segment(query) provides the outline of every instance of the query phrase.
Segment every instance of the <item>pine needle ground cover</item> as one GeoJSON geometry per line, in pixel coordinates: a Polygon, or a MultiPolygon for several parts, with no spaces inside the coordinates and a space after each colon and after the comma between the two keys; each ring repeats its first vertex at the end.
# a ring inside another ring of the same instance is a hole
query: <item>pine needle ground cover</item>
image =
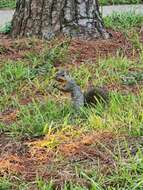
{"type": "Polygon", "coordinates": [[[0,132],[0,189],[5,190],[13,189],[22,190],[48,190],[46,189],[79,190],[143,190],[143,184],[143,91],[143,32],[139,23],[137,27],[130,24],[129,28],[121,27],[113,28],[112,25],[108,26],[113,38],[108,40],[85,41],[65,38],[55,39],[49,42],[44,41],[34,38],[12,40],[8,35],[0,34],[0,132]],[[67,68],[83,90],[87,89],[90,85],[104,86],[110,91],[110,101],[108,105],[97,104],[95,107],[83,108],[79,113],[74,110],[68,95],[60,92],[54,88],[55,81],[54,78],[56,71],[61,68],[67,68]]]}

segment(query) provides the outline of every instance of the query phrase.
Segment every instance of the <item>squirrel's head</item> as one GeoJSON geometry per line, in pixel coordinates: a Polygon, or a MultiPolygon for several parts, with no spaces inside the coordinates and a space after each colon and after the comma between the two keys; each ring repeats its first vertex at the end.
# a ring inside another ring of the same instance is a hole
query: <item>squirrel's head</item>
{"type": "Polygon", "coordinates": [[[68,72],[64,70],[61,70],[57,72],[55,78],[57,82],[58,80],[59,84],[60,82],[62,86],[65,91],[70,92],[72,91],[76,84],[76,83],[72,78],[68,72]]]}
{"type": "Polygon", "coordinates": [[[70,77],[68,72],[64,70],[61,70],[57,72],[55,78],[58,82],[64,83],[65,82],[69,82],[71,79],[71,77],[70,77]]]}

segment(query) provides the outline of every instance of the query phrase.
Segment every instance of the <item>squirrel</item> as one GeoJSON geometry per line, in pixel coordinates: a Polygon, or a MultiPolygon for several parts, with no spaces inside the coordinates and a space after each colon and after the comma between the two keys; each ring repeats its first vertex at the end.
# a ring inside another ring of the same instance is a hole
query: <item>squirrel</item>
{"type": "Polygon", "coordinates": [[[69,93],[71,94],[71,98],[73,103],[73,106],[77,109],[79,109],[84,106],[92,105],[96,105],[98,103],[96,102],[104,103],[108,103],[109,101],[109,92],[105,89],[101,87],[93,87],[85,92],[83,93],[80,87],[80,86],[77,85],[76,81],[72,78],[68,72],[64,70],[61,70],[56,73],[55,80],[63,85],[62,87],[56,86],[55,87],[60,90],[60,91],[69,93]]]}

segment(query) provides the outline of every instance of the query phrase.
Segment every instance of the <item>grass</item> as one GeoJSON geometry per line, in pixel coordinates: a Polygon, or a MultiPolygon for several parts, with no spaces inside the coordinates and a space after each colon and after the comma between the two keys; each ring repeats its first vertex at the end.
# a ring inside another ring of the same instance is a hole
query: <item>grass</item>
{"type": "MultiPolygon", "coordinates": [[[[112,173],[105,176],[106,175],[101,175],[95,170],[94,169],[87,173],[81,170],[78,170],[76,174],[78,178],[86,180],[88,184],[88,189],[86,185],[83,185],[70,182],[65,182],[65,183],[61,189],[64,190],[88,190],[86,189],[95,190],[131,190],[129,189],[136,190],[142,190],[143,186],[143,155],[140,149],[139,149],[137,153],[134,157],[130,155],[130,159],[128,159],[128,163],[118,158],[118,165],[117,163],[116,168],[112,173]]],[[[45,181],[41,178],[37,178],[35,182],[35,189],[42,190],[54,190],[55,188],[53,181],[45,181]]],[[[12,184],[10,180],[2,179],[4,180],[0,182],[0,186],[2,190],[8,190],[10,189],[12,184]]],[[[20,190],[27,190],[30,188],[31,184],[26,183],[22,183],[18,185],[18,186],[20,190]]],[[[128,146],[127,149],[129,150],[128,146]]]]}
{"type": "Polygon", "coordinates": [[[4,177],[2,178],[0,178],[0,189],[3,190],[8,190],[12,187],[12,183],[7,179],[4,177]]]}
{"type": "Polygon", "coordinates": [[[11,30],[11,22],[6,23],[3,27],[0,27],[0,33],[9,34],[11,30]]]}
{"type": "Polygon", "coordinates": [[[16,4],[16,0],[0,0],[0,8],[13,8],[11,9],[15,8],[16,4]]]}
{"type": "MultiPolygon", "coordinates": [[[[49,64],[47,60],[48,72],[46,72],[47,78],[41,71],[44,66],[41,66],[39,75],[37,75],[32,67],[24,61],[2,63],[1,68],[2,71],[0,77],[0,85],[2,89],[2,95],[0,100],[1,104],[1,111],[3,111],[8,107],[12,107],[19,110],[17,122],[12,125],[12,129],[11,133],[18,135],[16,136],[25,135],[36,136],[43,135],[44,126],[49,124],[54,121],[56,126],[62,126],[65,120],[68,116],[67,124],[72,125],[71,118],[73,115],[73,110],[70,108],[68,103],[62,104],[57,102],[53,100],[48,99],[47,95],[48,91],[52,91],[53,95],[58,92],[51,86],[54,84],[53,77],[51,73],[55,74],[54,68],[50,64],[50,56],[49,59],[49,64]],[[27,105],[27,106],[19,104],[21,95],[26,93],[28,97],[33,97],[31,104],[27,105]],[[43,103],[42,103],[34,98],[36,91],[43,96],[43,103]],[[10,96],[15,92],[17,92],[15,96],[11,100],[10,96]],[[22,87],[26,84],[25,88],[22,87]]],[[[122,96],[121,94],[115,93],[112,97],[110,105],[106,111],[106,109],[103,111],[103,107],[99,106],[93,114],[90,113],[89,122],[87,117],[88,128],[95,128],[99,122],[102,128],[112,128],[115,130],[113,127],[115,120],[122,127],[123,131],[125,123],[129,125],[129,117],[135,116],[134,121],[130,121],[132,124],[130,127],[130,133],[141,134],[138,124],[140,121],[141,106],[142,93],[138,98],[130,95],[126,97],[122,96]],[[96,116],[96,112],[103,112],[100,116],[96,116]],[[118,100],[120,97],[120,105],[118,100]],[[123,105],[127,105],[125,109],[123,105]],[[134,107],[138,107],[137,111],[134,107]],[[106,120],[111,121],[107,123],[106,120]],[[103,125],[105,121],[106,125],[103,125]],[[128,107],[129,104],[130,110],[128,107]]],[[[73,74],[80,85],[85,88],[89,80],[96,77],[96,80],[93,80],[93,84],[101,86],[101,85],[118,84],[122,84],[122,78],[128,76],[129,70],[130,68],[135,67],[134,63],[130,61],[125,57],[117,57],[115,58],[109,58],[105,60],[100,61],[98,69],[93,66],[88,67],[88,63],[80,66],[80,67],[73,69],[73,74]],[[106,75],[103,77],[101,77],[105,71],[106,71],[106,75]],[[81,80],[82,76],[84,76],[84,80],[81,80]]],[[[27,63],[32,61],[26,57],[27,63]]],[[[33,64],[39,64],[39,59],[33,64]]],[[[82,116],[78,118],[82,120],[82,116]]]]}
{"type": "MultiPolygon", "coordinates": [[[[54,67],[52,65],[54,60],[58,57],[58,59],[63,59],[63,48],[60,48],[54,57],[50,57],[46,58],[46,64],[48,69],[44,75],[43,74],[45,66],[45,59],[43,59],[47,54],[48,53],[41,55],[32,62],[32,56],[26,55],[25,60],[19,61],[14,61],[1,62],[1,67],[0,84],[2,91],[0,107],[1,111],[3,111],[9,107],[18,110],[16,122],[12,123],[10,128],[5,124],[1,124],[1,131],[8,131],[9,134],[16,138],[31,137],[35,137],[47,134],[51,127],[53,131],[59,131],[68,126],[80,125],[83,131],[92,131],[96,132],[107,131],[113,132],[119,134],[127,134],[130,136],[142,136],[143,113],[142,108],[143,95],[142,90],[138,93],[138,96],[131,94],[125,96],[118,92],[111,92],[111,99],[110,103],[106,109],[101,105],[97,105],[95,109],[84,109],[82,114],[77,115],[70,105],[70,101],[64,100],[52,86],[54,82],[52,78],[53,78],[55,71],[54,67]],[[27,105],[20,105],[20,99],[24,94],[32,97],[31,103],[27,105]],[[43,60],[44,65],[39,66],[38,75],[34,70],[41,60],[43,60]],[[36,91],[42,95],[42,102],[35,97],[36,91]],[[50,91],[52,99],[48,99],[48,91],[50,91]],[[17,94],[12,98],[14,91],[17,94]],[[53,98],[57,93],[58,98],[53,98]]],[[[73,75],[81,86],[85,88],[89,80],[93,80],[94,85],[122,84],[122,77],[128,76],[129,70],[132,68],[136,67],[136,63],[132,62],[125,57],[116,56],[118,57],[114,57],[100,60],[98,69],[94,64],[89,66],[88,62],[78,67],[78,70],[75,66],[72,70],[73,75]]],[[[121,160],[113,174],[108,176],[98,176],[95,178],[93,170],[93,177],[83,173],[79,174],[81,179],[85,178],[90,185],[90,189],[107,189],[111,190],[118,189],[142,189],[143,185],[142,178],[142,156],[141,153],[134,157],[126,164],[121,160]]],[[[39,180],[41,181],[37,181],[37,187],[42,190],[47,189],[54,189],[54,184],[46,182],[39,180]]],[[[71,183],[69,184],[65,184],[63,189],[86,189],[86,186],[71,183]]],[[[57,146],[61,143],[56,138],[51,142],[47,142],[43,145],[53,148],[57,146]]],[[[11,183],[4,180],[1,184],[3,189],[7,189],[11,183]]],[[[28,185],[24,186],[28,189],[28,185]]]]}
{"type": "Polygon", "coordinates": [[[142,0],[99,0],[99,3],[102,5],[113,5],[126,4],[137,4],[142,3],[142,0]]]}
{"type": "MultiPolygon", "coordinates": [[[[12,43],[10,47],[17,51],[25,50],[22,59],[8,59],[5,55],[0,61],[0,113],[2,113],[0,128],[0,132],[13,137],[14,141],[23,142],[22,139],[35,139],[37,144],[32,153],[35,153],[37,149],[43,147],[50,151],[55,151],[57,158],[53,157],[56,161],[54,167],[46,162],[46,169],[51,170],[56,169],[60,172],[58,169],[63,159],[66,164],[66,158],[61,155],[57,150],[57,148],[66,144],[75,143],[75,149],[80,145],[75,142],[81,138],[83,134],[94,134],[107,133],[114,134],[118,137],[117,141],[112,152],[106,143],[99,142],[90,146],[88,145],[88,149],[92,148],[98,152],[98,147],[100,146],[103,154],[106,152],[114,158],[114,162],[111,167],[107,170],[100,161],[97,153],[97,161],[92,159],[92,154],[87,154],[85,161],[79,160],[78,153],[72,157],[77,156],[77,160],[73,163],[71,158],[67,165],[62,166],[62,172],[65,171],[67,176],[71,172],[74,180],[71,178],[66,180],[58,187],[64,190],[84,190],[88,189],[93,190],[139,190],[143,189],[143,151],[142,143],[140,139],[143,135],[143,112],[142,108],[143,102],[143,90],[140,84],[143,74],[143,48],[138,35],[132,27],[139,27],[142,22],[142,17],[128,13],[125,15],[114,15],[105,19],[106,26],[116,29],[118,28],[122,31],[125,26],[128,31],[129,27],[132,31],[126,32],[126,36],[133,47],[133,53],[137,48],[139,52],[138,57],[139,63],[135,60],[130,59],[120,52],[113,56],[101,57],[95,62],[87,60],[77,66],[69,64],[71,56],[68,52],[70,39],[65,39],[62,42],[57,39],[50,42],[46,42],[40,41],[34,38],[30,38],[22,41],[18,39],[12,43]],[[85,90],[91,81],[93,85],[102,86],[106,86],[110,89],[110,86],[115,86],[115,89],[110,91],[110,103],[105,106],[98,103],[95,108],[85,108],[80,112],[76,112],[72,106],[68,96],[59,92],[54,86],[55,82],[54,78],[56,71],[55,64],[58,63],[60,67],[68,67],[78,84],[85,90]],[[132,93],[129,88],[135,87],[136,93],[132,93]],[[68,174],[67,167],[72,165],[72,169],[68,174]],[[38,141],[41,136],[45,137],[43,141],[38,141]],[[40,52],[36,49],[40,43],[40,52]],[[88,160],[88,166],[82,164],[88,160]],[[119,137],[124,137],[121,141],[119,137]],[[93,160],[94,165],[90,164],[93,160]],[[139,141],[134,141],[139,138],[139,141]],[[130,138],[134,140],[129,141],[130,138]]],[[[16,173],[11,173],[9,170],[4,173],[4,177],[0,177],[0,189],[5,190],[12,189],[26,190],[30,189],[49,190],[55,189],[55,178],[51,176],[46,181],[41,175],[39,176],[37,170],[37,175],[33,181],[29,182],[23,179],[16,173]]],[[[10,50],[1,43],[0,50],[0,54],[4,55],[10,50]]],[[[39,157],[40,163],[40,167],[43,167],[41,157],[39,157]]],[[[86,153],[84,149],[82,153],[86,153]]]]}
{"type": "Polygon", "coordinates": [[[130,12],[120,13],[114,13],[110,16],[106,16],[104,19],[105,26],[109,28],[124,30],[127,30],[134,27],[138,27],[142,26],[143,22],[143,16],[142,14],[138,14],[133,11],[128,11],[130,12]]]}

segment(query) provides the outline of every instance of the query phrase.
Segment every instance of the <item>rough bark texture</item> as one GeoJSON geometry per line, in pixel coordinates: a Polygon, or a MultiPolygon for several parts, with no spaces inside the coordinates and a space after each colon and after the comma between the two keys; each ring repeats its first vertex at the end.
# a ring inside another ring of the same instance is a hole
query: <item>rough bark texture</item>
{"type": "Polygon", "coordinates": [[[104,28],[102,19],[100,13],[99,14],[98,0],[18,0],[15,13],[13,17],[12,24],[12,37],[23,36],[28,36],[35,35],[39,36],[43,38],[49,39],[61,33],[75,37],[75,36],[84,37],[89,37],[96,38],[98,37],[109,38],[109,34],[104,28]]]}

